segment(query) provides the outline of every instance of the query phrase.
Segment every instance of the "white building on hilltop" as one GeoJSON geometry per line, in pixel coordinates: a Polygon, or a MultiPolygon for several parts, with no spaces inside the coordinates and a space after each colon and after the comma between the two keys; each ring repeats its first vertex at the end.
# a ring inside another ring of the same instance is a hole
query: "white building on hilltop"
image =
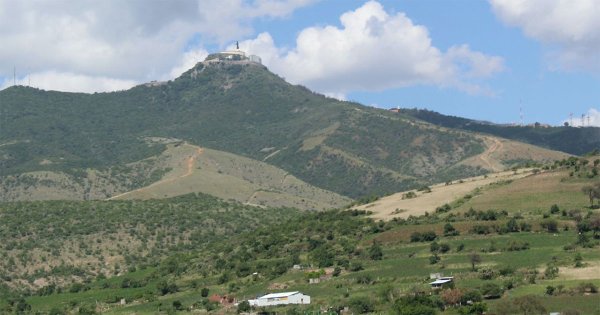
{"type": "Polygon", "coordinates": [[[301,293],[297,291],[290,292],[274,293],[265,295],[256,299],[248,300],[249,304],[252,306],[262,307],[263,306],[286,305],[291,304],[310,304],[310,296],[301,293]]]}
{"type": "Polygon", "coordinates": [[[260,57],[255,55],[246,55],[246,53],[239,48],[239,43],[236,42],[236,48],[234,49],[211,54],[206,57],[205,61],[208,62],[234,61],[247,61],[255,63],[262,64],[262,61],[260,57]]]}

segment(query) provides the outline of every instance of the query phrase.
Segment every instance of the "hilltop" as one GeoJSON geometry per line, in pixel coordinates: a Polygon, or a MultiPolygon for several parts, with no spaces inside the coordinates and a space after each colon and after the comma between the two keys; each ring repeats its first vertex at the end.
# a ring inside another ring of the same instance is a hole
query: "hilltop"
{"type": "MultiPolygon", "coordinates": [[[[144,187],[164,179],[177,165],[165,164],[161,156],[168,149],[167,142],[151,139],[173,139],[206,149],[221,151],[270,165],[312,186],[311,190],[326,190],[349,199],[369,195],[383,195],[428,184],[487,173],[519,164],[565,158],[566,154],[530,146],[523,149],[521,144],[475,133],[433,125],[404,114],[398,114],[353,103],[340,101],[317,94],[301,86],[291,85],[258,63],[245,61],[214,61],[200,63],[173,81],[141,85],[125,91],[89,94],[53,92],[18,86],[0,91],[0,127],[0,180],[3,188],[0,192],[2,200],[69,198],[74,199],[104,199],[144,187]],[[505,144],[498,151],[498,140],[505,144]]],[[[335,201],[318,207],[337,206],[335,201]]]]}

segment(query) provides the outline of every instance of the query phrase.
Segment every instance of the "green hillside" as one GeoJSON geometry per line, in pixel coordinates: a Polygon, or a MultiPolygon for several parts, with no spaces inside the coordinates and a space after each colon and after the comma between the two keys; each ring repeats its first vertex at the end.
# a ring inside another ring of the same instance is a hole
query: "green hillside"
{"type": "Polygon", "coordinates": [[[215,294],[239,301],[266,293],[298,290],[311,296],[311,306],[270,308],[264,310],[293,314],[329,309],[335,311],[348,307],[354,314],[380,313],[391,314],[522,314],[560,312],[571,314],[597,314],[600,310],[598,290],[600,283],[600,213],[597,208],[599,194],[595,195],[592,207],[582,187],[600,187],[597,175],[592,170],[600,165],[596,161],[572,158],[547,166],[547,171],[512,181],[491,185],[436,211],[419,217],[374,222],[365,211],[337,210],[310,212],[244,207],[204,196],[190,196],[170,200],[139,202],[29,202],[5,204],[1,206],[3,219],[17,212],[30,211],[37,223],[12,219],[2,233],[8,244],[2,247],[4,257],[14,257],[15,265],[43,263],[34,252],[51,250],[53,243],[64,244],[60,254],[65,261],[73,257],[96,259],[97,251],[123,256],[118,268],[103,268],[95,264],[51,269],[42,276],[69,279],[51,284],[33,280],[39,273],[10,272],[0,287],[0,310],[13,313],[19,307],[34,312],[57,314],[89,312],[108,314],[190,314],[206,312],[225,314],[236,313],[236,306],[207,299],[215,294]],[[431,272],[454,277],[454,287],[433,291],[429,285],[431,272]],[[542,194],[546,203],[536,208],[520,207],[522,195],[530,192],[533,197],[542,194]],[[101,230],[116,238],[108,244],[93,241],[101,230]],[[557,193],[574,185],[578,187],[567,194],[557,193]],[[29,282],[14,290],[20,278],[29,282]],[[147,238],[148,250],[137,244],[147,238]],[[309,284],[309,278],[320,278],[319,284],[309,284]],[[230,214],[238,212],[244,216],[240,220],[230,214]],[[500,202],[517,199],[514,204],[500,202]],[[82,242],[88,235],[91,242],[82,242]],[[474,207],[465,211],[463,205],[474,207]]]}
{"type": "Polygon", "coordinates": [[[559,127],[511,126],[506,126],[480,122],[469,119],[459,117],[444,115],[433,111],[413,109],[401,109],[401,113],[429,122],[433,124],[450,128],[484,133],[504,138],[523,142],[550,149],[564,152],[576,155],[583,155],[590,152],[600,150],[600,128],[596,127],[577,128],[565,126],[559,127]]]}
{"type": "Polygon", "coordinates": [[[59,287],[75,282],[88,282],[98,277],[109,277],[123,274],[140,266],[157,264],[165,257],[187,253],[233,235],[250,231],[259,227],[266,227],[299,215],[299,211],[288,208],[261,208],[226,201],[207,195],[190,194],[175,198],[143,201],[47,201],[0,203],[0,237],[3,241],[0,247],[0,264],[1,284],[20,291],[43,288],[48,286],[59,287]]]}
{"type": "Polygon", "coordinates": [[[165,143],[147,141],[152,138],[176,138],[198,146],[224,151],[269,163],[312,185],[352,198],[373,194],[385,194],[428,183],[485,173],[479,166],[461,162],[484,151],[487,147],[481,137],[466,132],[437,127],[419,122],[408,116],[367,107],[354,103],[337,101],[312,92],[303,87],[290,85],[261,65],[245,62],[223,62],[219,63],[199,63],[174,81],[141,85],[126,91],[88,94],[51,92],[24,87],[13,87],[0,91],[0,181],[16,186],[27,184],[19,174],[44,171],[58,172],[60,176],[85,183],[75,191],[84,199],[86,190],[94,190],[90,170],[104,175],[117,173],[130,180],[124,185],[123,179],[111,177],[106,180],[115,182],[110,187],[100,189],[112,194],[126,191],[147,185],[168,170],[147,165],[147,169],[157,171],[135,172],[130,165],[158,155],[165,150],[165,143]]]}

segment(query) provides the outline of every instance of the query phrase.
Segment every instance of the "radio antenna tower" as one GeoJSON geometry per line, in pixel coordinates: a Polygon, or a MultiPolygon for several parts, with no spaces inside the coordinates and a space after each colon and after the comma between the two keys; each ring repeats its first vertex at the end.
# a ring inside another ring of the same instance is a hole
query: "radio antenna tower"
{"type": "Polygon", "coordinates": [[[573,115],[572,111],[569,115],[570,119],[569,122],[569,124],[572,128],[573,124],[573,115]]]}
{"type": "Polygon", "coordinates": [[[523,122],[523,104],[522,106],[523,101],[521,100],[519,100],[519,118],[521,121],[521,125],[522,127],[524,123],[523,122]]]}
{"type": "Polygon", "coordinates": [[[590,116],[588,113],[587,118],[587,126],[589,127],[591,125],[590,122],[590,116]]]}

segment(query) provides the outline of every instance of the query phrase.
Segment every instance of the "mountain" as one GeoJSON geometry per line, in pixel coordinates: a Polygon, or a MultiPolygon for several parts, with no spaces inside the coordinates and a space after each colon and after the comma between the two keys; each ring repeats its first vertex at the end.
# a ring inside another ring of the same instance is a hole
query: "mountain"
{"type": "Polygon", "coordinates": [[[125,91],[89,94],[46,91],[20,86],[0,90],[0,195],[3,200],[68,198],[73,199],[103,199],[151,185],[167,177],[176,166],[164,163],[163,155],[172,141],[223,152],[271,165],[307,184],[349,198],[375,194],[382,195],[424,185],[509,167],[516,163],[561,159],[565,154],[466,131],[437,126],[402,113],[398,114],[353,103],[340,101],[317,94],[303,87],[289,84],[260,64],[246,61],[202,62],[172,81],[144,84],[125,91]]]}
{"type": "Polygon", "coordinates": [[[400,109],[401,114],[402,113],[436,125],[450,128],[483,133],[527,143],[534,145],[575,155],[583,155],[591,152],[600,150],[600,128],[594,127],[579,128],[566,126],[560,127],[542,126],[513,126],[501,125],[478,121],[459,117],[444,115],[433,111],[416,109],[400,109]]]}

